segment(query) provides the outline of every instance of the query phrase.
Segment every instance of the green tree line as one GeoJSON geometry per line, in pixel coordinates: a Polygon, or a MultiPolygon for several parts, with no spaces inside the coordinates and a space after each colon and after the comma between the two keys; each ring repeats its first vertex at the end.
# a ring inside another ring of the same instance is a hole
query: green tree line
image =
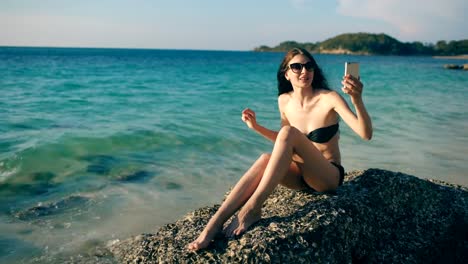
{"type": "Polygon", "coordinates": [[[274,47],[264,46],[256,47],[253,51],[274,51],[283,52],[295,47],[301,47],[313,53],[341,53],[358,54],[381,55],[459,55],[468,54],[468,40],[451,41],[439,40],[436,44],[428,43],[423,43],[418,41],[412,42],[402,42],[392,37],[385,34],[355,33],[347,33],[333,37],[322,42],[310,43],[312,42],[301,43],[294,41],[285,41],[274,47]]]}

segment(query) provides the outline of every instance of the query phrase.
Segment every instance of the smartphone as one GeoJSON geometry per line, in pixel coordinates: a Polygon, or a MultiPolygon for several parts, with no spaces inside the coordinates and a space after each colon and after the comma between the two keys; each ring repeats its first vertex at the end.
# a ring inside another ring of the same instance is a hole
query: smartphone
{"type": "Polygon", "coordinates": [[[345,75],[349,74],[356,78],[359,78],[359,63],[357,62],[345,62],[345,75]]]}

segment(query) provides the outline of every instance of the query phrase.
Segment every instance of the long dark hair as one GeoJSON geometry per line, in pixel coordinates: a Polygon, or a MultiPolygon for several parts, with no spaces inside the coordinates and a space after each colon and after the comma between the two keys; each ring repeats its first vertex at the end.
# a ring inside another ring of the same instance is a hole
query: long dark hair
{"type": "Polygon", "coordinates": [[[277,74],[278,86],[278,96],[284,93],[287,93],[293,90],[291,83],[285,78],[285,74],[289,67],[288,63],[291,61],[294,56],[301,54],[305,56],[310,59],[310,60],[314,65],[314,75],[312,83],[312,87],[315,89],[320,89],[331,90],[328,85],[328,83],[322,71],[311,54],[307,50],[300,48],[294,48],[287,52],[282,62],[279,67],[277,74]]]}

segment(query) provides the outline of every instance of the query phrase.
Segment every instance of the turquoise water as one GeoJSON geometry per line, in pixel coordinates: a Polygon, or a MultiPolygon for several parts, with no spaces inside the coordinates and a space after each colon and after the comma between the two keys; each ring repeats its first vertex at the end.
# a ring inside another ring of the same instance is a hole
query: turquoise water
{"type": "MultiPolygon", "coordinates": [[[[255,110],[260,123],[275,130],[279,127],[277,107],[276,70],[284,54],[221,51],[30,48],[5,48],[0,48],[0,256],[0,262],[52,262],[61,256],[85,251],[93,245],[145,232],[150,232],[198,207],[220,202],[223,195],[262,152],[270,152],[272,144],[246,128],[239,117],[243,108],[249,107],[255,110]]],[[[374,167],[404,172],[423,178],[433,178],[467,186],[468,111],[465,105],[468,98],[468,72],[444,70],[442,65],[448,63],[463,64],[467,61],[434,59],[429,57],[403,57],[315,55],[333,88],[339,89],[345,61],[359,61],[365,86],[364,99],[374,124],[374,138],[368,142],[360,140],[345,124],[341,125],[341,145],[343,164],[347,170],[362,169],[374,167]]]]}

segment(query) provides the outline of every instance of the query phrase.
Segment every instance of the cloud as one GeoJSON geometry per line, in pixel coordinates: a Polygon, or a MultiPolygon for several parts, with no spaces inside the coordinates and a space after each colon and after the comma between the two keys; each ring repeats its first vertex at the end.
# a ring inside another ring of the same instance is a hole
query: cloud
{"type": "Polygon", "coordinates": [[[337,12],[342,15],[353,17],[363,18],[386,22],[397,29],[401,38],[408,39],[437,39],[443,36],[447,36],[451,34],[458,37],[463,37],[464,32],[463,25],[464,16],[468,10],[468,2],[465,0],[447,0],[443,1],[437,0],[338,0],[337,12]]]}

